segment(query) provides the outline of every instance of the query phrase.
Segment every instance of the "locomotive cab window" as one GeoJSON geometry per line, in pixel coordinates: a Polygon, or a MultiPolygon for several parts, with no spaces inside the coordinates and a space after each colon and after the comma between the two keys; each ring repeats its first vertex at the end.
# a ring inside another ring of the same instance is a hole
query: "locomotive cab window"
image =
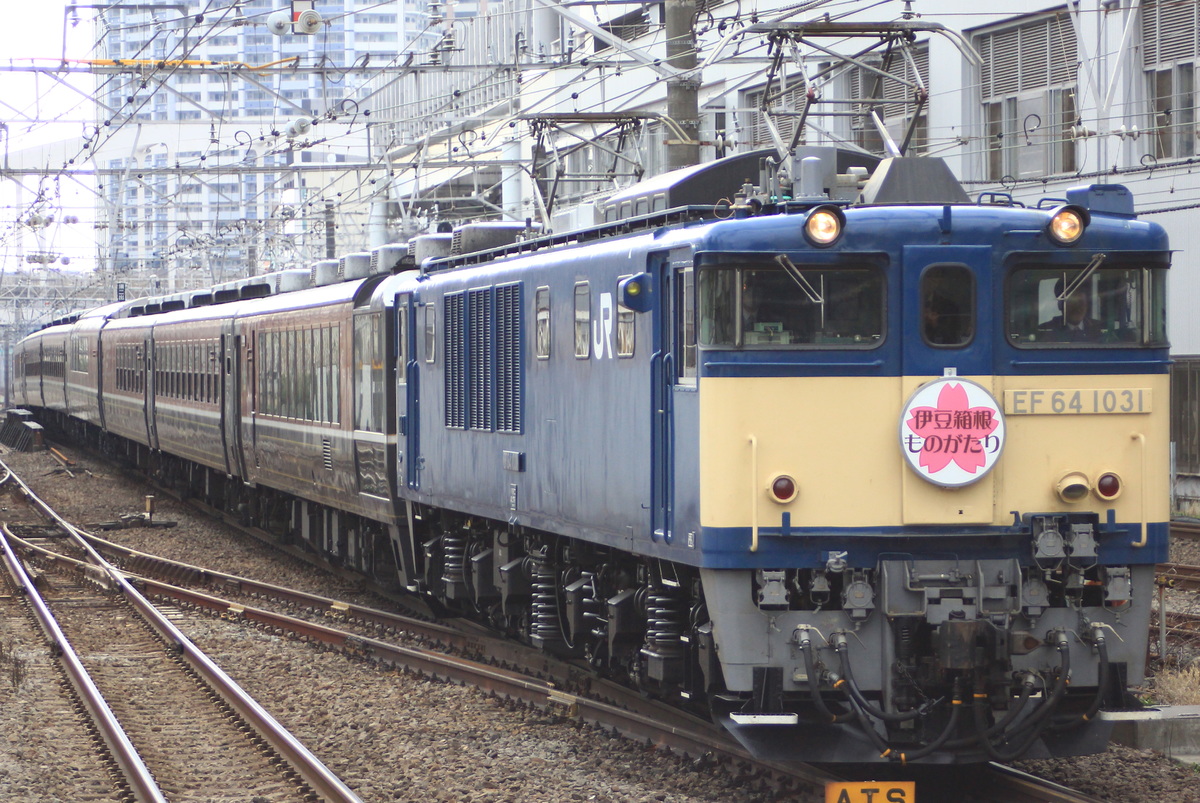
{"type": "Polygon", "coordinates": [[[1127,261],[1117,264],[1099,254],[1089,265],[1058,266],[1038,265],[1022,266],[1010,273],[1007,290],[1007,321],[1009,342],[1018,347],[1161,347],[1167,345],[1165,317],[1166,268],[1161,266],[1135,265],[1127,261]]]}
{"type": "Polygon", "coordinates": [[[748,348],[870,348],[882,340],[884,321],[884,274],[870,263],[827,265],[796,263],[785,255],[737,259],[725,254],[702,257],[699,282],[699,337],[701,346],[748,348]]]}
{"type": "Polygon", "coordinates": [[[967,345],[973,339],[975,314],[974,306],[975,288],[974,275],[966,265],[934,265],[926,269],[921,276],[919,289],[921,302],[921,334],[926,343],[940,347],[953,347],[967,345]]]}
{"type": "MultiPolygon", "coordinates": [[[[617,301],[617,357],[628,358],[634,356],[635,338],[635,314],[633,310],[617,301]]],[[[631,277],[631,275],[618,276],[618,288],[623,280],[631,277]]],[[[620,298],[619,288],[616,297],[620,298]]]]}

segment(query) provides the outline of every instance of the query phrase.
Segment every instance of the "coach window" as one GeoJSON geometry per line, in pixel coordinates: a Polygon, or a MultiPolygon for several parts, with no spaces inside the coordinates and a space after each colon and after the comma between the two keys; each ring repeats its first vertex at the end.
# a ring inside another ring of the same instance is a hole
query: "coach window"
{"type": "Polygon", "coordinates": [[[549,287],[538,287],[535,294],[535,354],[537,359],[544,360],[550,358],[551,348],[550,292],[549,287]]]}
{"type": "Polygon", "coordinates": [[[274,407],[272,403],[272,374],[273,370],[271,345],[274,333],[258,333],[257,338],[257,352],[256,356],[257,384],[255,399],[255,407],[257,411],[267,414],[274,414],[274,407]]]}
{"type": "Polygon", "coordinates": [[[72,339],[72,362],[71,369],[76,372],[87,372],[89,367],[89,362],[88,341],[83,336],[74,336],[72,339]]]}
{"type": "Polygon", "coordinates": [[[377,432],[383,432],[383,363],[380,346],[380,312],[358,315],[354,322],[353,363],[354,369],[355,429],[377,432]]]}
{"type": "Polygon", "coordinates": [[[316,420],[314,382],[315,368],[313,347],[314,339],[314,331],[310,329],[305,329],[300,331],[300,352],[298,356],[298,368],[300,372],[300,397],[301,405],[300,418],[309,421],[316,420]]]}
{"type": "Polygon", "coordinates": [[[1097,255],[1089,264],[1069,266],[1031,265],[1020,267],[1009,275],[1006,295],[1008,339],[1015,346],[1023,348],[1054,347],[1082,348],[1095,347],[1164,347],[1168,345],[1165,321],[1167,268],[1161,264],[1144,264],[1097,255]]]}
{"type": "Polygon", "coordinates": [[[937,347],[954,347],[966,345],[973,339],[975,314],[974,305],[974,274],[966,265],[935,265],[928,268],[921,274],[919,290],[921,302],[921,333],[926,343],[937,347]]]}
{"type": "Polygon", "coordinates": [[[576,283],[574,287],[574,324],[575,358],[580,359],[586,359],[590,357],[591,336],[590,305],[590,287],[587,281],[576,283]]]}
{"type": "Polygon", "coordinates": [[[280,357],[280,379],[281,383],[280,416],[291,418],[295,417],[295,402],[296,374],[294,360],[296,349],[296,333],[290,330],[283,333],[282,346],[280,357]]]}

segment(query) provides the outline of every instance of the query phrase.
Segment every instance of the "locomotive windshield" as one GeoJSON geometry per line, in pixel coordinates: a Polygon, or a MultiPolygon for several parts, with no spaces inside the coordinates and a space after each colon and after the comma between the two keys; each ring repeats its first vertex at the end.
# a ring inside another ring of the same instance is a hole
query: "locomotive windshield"
{"type": "Polygon", "coordinates": [[[699,277],[699,326],[701,346],[715,347],[780,348],[795,347],[871,347],[881,340],[883,331],[884,279],[882,272],[870,266],[840,266],[796,264],[783,255],[771,260],[715,263],[701,266],[699,277]]]}
{"type": "Polygon", "coordinates": [[[1034,266],[1018,269],[1010,275],[1008,286],[1008,339],[1018,347],[1052,346],[1057,347],[1159,347],[1167,345],[1165,321],[1166,268],[1132,267],[1127,262],[1117,267],[1100,255],[1087,266],[1058,267],[1034,266]]]}

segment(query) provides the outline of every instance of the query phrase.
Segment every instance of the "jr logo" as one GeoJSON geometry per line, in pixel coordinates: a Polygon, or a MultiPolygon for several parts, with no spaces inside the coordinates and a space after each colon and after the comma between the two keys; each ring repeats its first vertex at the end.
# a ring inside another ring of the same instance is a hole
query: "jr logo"
{"type": "Polygon", "coordinates": [[[614,311],[613,294],[605,292],[600,294],[599,299],[600,309],[598,317],[594,318],[592,322],[593,334],[593,352],[596,359],[612,359],[614,355],[614,348],[612,343],[614,324],[614,311]]]}

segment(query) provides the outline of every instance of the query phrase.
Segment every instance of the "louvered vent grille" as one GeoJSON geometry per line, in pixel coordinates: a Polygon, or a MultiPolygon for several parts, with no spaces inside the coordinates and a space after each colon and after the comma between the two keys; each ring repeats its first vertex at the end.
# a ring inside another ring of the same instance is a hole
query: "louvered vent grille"
{"type": "Polygon", "coordinates": [[[1197,40],[1198,32],[1198,5],[1194,2],[1182,2],[1171,0],[1164,2],[1144,2],[1141,7],[1143,64],[1148,67],[1164,65],[1175,61],[1191,59],[1199,52],[1197,40]]]}
{"type": "MultiPolygon", "coordinates": [[[[893,54],[888,74],[913,84],[919,83],[929,89],[929,56],[927,44],[911,48],[912,63],[900,53],[893,54]],[[916,72],[912,69],[915,62],[916,72]],[[920,81],[916,81],[919,73],[920,81]]],[[[914,100],[914,91],[909,85],[898,80],[885,80],[882,85],[883,97],[888,100],[914,100]]],[[[889,113],[889,117],[900,115],[889,113]]]]}
{"type": "Polygon", "coordinates": [[[520,433],[522,424],[523,395],[522,376],[522,350],[521,346],[522,320],[521,286],[516,284],[496,288],[496,389],[496,431],[520,433]]]}
{"type": "Polygon", "coordinates": [[[469,380],[469,429],[491,430],[493,382],[492,334],[492,289],[488,288],[469,291],[467,300],[469,320],[468,338],[469,380]]]}
{"type": "Polygon", "coordinates": [[[1046,17],[1021,25],[982,34],[976,39],[976,46],[983,60],[982,76],[982,94],[984,99],[996,98],[1055,85],[1074,83],[1077,63],[1077,46],[1074,30],[1068,15],[1064,13],[1046,17]]]}
{"type": "Polygon", "coordinates": [[[445,364],[444,380],[445,386],[445,426],[453,428],[466,428],[465,406],[465,376],[463,358],[464,333],[463,306],[464,297],[462,292],[444,297],[444,342],[445,364]]]}

